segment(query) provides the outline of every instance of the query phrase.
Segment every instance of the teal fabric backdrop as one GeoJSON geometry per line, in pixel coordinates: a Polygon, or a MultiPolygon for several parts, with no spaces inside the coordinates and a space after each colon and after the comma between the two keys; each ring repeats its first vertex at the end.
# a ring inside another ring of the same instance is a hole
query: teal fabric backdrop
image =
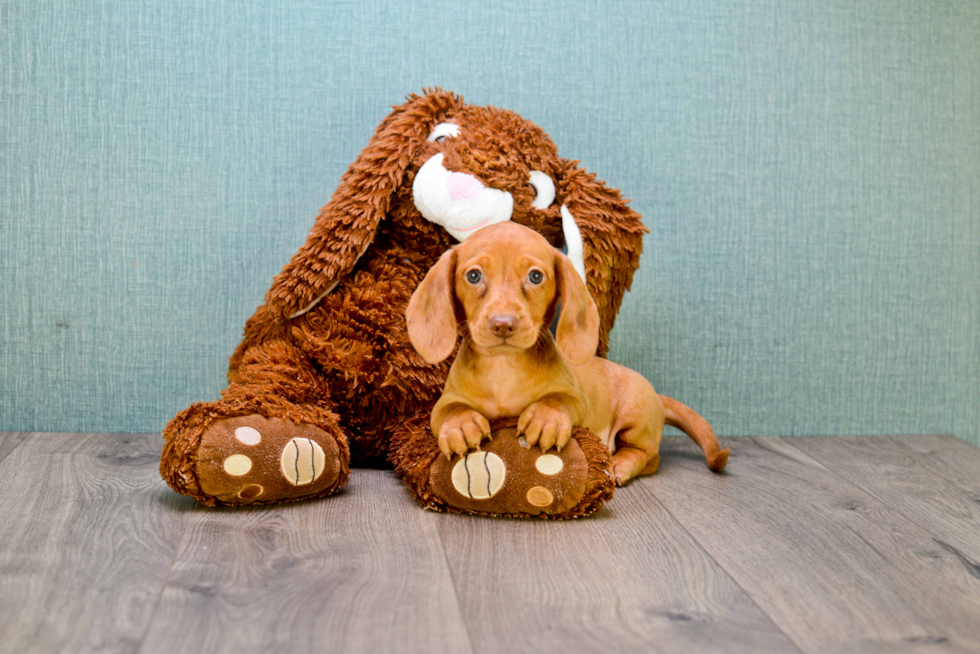
{"type": "Polygon", "coordinates": [[[0,430],[155,431],[188,403],[218,396],[228,357],[273,276],[302,243],[316,213],[391,105],[431,84],[455,90],[471,102],[512,108],[547,129],[565,157],[575,158],[628,195],[650,229],[640,270],[620,315],[610,356],[643,372],[657,388],[698,408],[722,434],[797,435],[950,432],[977,444],[980,431],[980,4],[973,0],[810,0],[405,2],[401,0],[314,0],[82,1],[3,0],[0,14],[0,430]]]}

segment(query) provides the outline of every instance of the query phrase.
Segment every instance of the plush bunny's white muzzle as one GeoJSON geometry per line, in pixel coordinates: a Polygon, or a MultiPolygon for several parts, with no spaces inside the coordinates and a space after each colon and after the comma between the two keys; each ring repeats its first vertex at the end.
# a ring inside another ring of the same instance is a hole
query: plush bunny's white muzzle
{"type": "Polygon", "coordinates": [[[463,173],[451,173],[442,166],[444,155],[440,152],[424,163],[418,172],[413,183],[413,198],[415,206],[426,219],[445,228],[455,239],[462,241],[479,228],[511,219],[514,198],[508,192],[487,187],[474,176],[463,173]]]}

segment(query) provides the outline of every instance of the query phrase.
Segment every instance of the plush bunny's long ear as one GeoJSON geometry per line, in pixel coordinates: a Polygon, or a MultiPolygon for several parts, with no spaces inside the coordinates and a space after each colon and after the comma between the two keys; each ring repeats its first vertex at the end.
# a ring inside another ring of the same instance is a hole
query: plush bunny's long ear
{"type": "Polygon", "coordinates": [[[342,277],[351,271],[356,263],[373,241],[379,223],[389,210],[391,197],[401,184],[407,168],[433,128],[446,113],[462,106],[462,98],[436,88],[422,96],[410,95],[406,103],[396,107],[381,123],[367,146],[342,177],[339,186],[328,203],[321,211],[303,246],[276,277],[265,299],[269,311],[279,319],[297,317],[307,312],[336,287],[342,277]]]}
{"type": "Polygon", "coordinates": [[[562,254],[555,252],[555,267],[557,287],[557,294],[560,299],[561,309],[556,332],[556,340],[558,349],[568,362],[574,365],[583,365],[596,354],[599,338],[599,316],[596,305],[580,275],[569,258],[562,254]]]}
{"type": "Polygon", "coordinates": [[[642,252],[642,236],[649,230],[640,223],[640,215],[629,208],[628,203],[616,189],[612,189],[578,166],[578,161],[565,161],[559,184],[559,197],[563,203],[563,209],[571,214],[582,236],[584,261],[588,288],[597,305],[600,322],[598,354],[604,357],[608,347],[608,338],[624,294],[629,289],[642,252]]]}
{"type": "Polygon", "coordinates": [[[457,256],[454,248],[443,253],[439,260],[428,272],[411,297],[406,310],[407,330],[411,343],[425,361],[434,365],[444,360],[452,354],[457,338],[457,322],[455,314],[455,277],[457,256]]]}

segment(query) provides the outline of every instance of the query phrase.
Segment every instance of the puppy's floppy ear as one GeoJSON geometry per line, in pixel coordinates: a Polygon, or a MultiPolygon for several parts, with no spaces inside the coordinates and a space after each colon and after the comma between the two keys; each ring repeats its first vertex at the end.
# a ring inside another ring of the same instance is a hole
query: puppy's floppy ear
{"type": "Polygon", "coordinates": [[[443,254],[438,261],[428,272],[411,297],[406,312],[408,334],[412,344],[426,362],[433,364],[441,362],[452,354],[457,338],[457,323],[455,313],[455,279],[457,255],[453,248],[443,254]]]}
{"type": "Polygon", "coordinates": [[[571,214],[582,235],[586,276],[589,290],[596,301],[600,319],[598,355],[604,356],[608,347],[608,339],[624,294],[629,289],[642,252],[642,236],[649,231],[640,223],[641,216],[630,208],[617,189],[610,188],[578,166],[578,162],[565,160],[558,181],[559,199],[571,214]]]}
{"type": "Polygon", "coordinates": [[[275,278],[265,300],[271,314],[278,319],[297,317],[310,310],[327,294],[334,289],[341,278],[352,270],[357,261],[373,241],[379,223],[389,210],[392,195],[400,186],[407,168],[435,125],[448,113],[462,106],[462,98],[436,88],[422,96],[410,95],[406,103],[394,108],[377,129],[368,144],[342,177],[339,185],[328,204],[323,207],[303,246],[275,278]]]}
{"type": "Polygon", "coordinates": [[[556,252],[555,257],[555,266],[557,293],[561,303],[561,311],[558,322],[556,337],[558,351],[573,365],[582,365],[596,354],[599,338],[599,316],[596,305],[585,284],[567,256],[556,252]]]}

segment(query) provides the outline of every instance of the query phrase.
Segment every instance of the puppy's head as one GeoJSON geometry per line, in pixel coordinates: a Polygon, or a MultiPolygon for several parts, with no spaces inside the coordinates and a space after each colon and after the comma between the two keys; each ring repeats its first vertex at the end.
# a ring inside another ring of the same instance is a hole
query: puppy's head
{"type": "Polygon", "coordinates": [[[514,223],[504,222],[481,229],[461,244],[446,252],[428,273],[411,298],[407,311],[408,332],[413,345],[427,362],[436,363],[448,357],[454,349],[459,321],[465,321],[473,344],[492,354],[508,354],[534,347],[560,309],[557,336],[558,351],[573,365],[581,365],[594,355],[598,344],[599,322],[597,308],[584,283],[570,261],[533,230],[514,223]]]}

